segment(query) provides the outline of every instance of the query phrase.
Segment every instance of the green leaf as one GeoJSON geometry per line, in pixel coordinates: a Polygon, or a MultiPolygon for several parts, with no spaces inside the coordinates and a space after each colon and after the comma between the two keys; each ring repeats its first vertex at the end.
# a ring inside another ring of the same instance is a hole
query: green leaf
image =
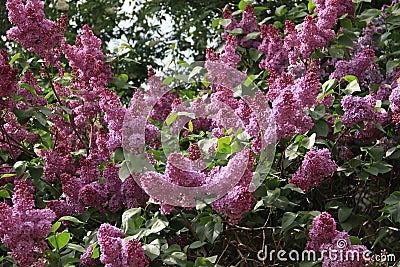
{"type": "Polygon", "coordinates": [[[66,247],[72,250],[74,250],[79,252],[84,253],[86,252],[85,248],[79,245],[74,244],[70,243],[69,242],[66,247]]]}
{"type": "Polygon", "coordinates": [[[19,123],[22,125],[29,121],[30,118],[35,114],[35,110],[32,108],[28,108],[30,109],[22,110],[18,109],[14,109],[13,112],[16,116],[19,123]]]}
{"type": "Polygon", "coordinates": [[[11,173],[5,173],[7,174],[2,174],[0,177],[0,179],[11,177],[15,176],[17,174],[11,173]]]}
{"type": "Polygon", "coordinates": [[[100,257],[100,250],[99,246],[95,245],[91,245],[93,246],[92,256],[90,257],[95,259],[100,257]]]}
{"type": "Polygon", "coordinates": [[[345,53],[343,49],[335,48],[330,48],[328,51],[330,55],[334,58],[343,59],[344,55],[344,53],[345,53]]]}
{"type": "Polygon", "coordinates": [[[377,168],[373,167],[368,167],[370,168],[363,168],[364,171],[374,176],[377,176],[379,174],[379,170],[377,168]]]}
{"type": "Polygon", "coordinates": [[[126,210],[122,215],[122,225],[121,225],[123,230],[126,235],[130,235],[134,233],[137,229],[141,227],[144,221],[144,220],[141,216],[142,209],[140,208],[131,208],[133,209],[126,210]]]}
{"type": "Polygon", "coordinates": [[[312,129],[311,129],[309,133],[315,133],[318,135],[316,136],[326,137],[328,135],[329,131],[329,127],[328,123],[323,120],[318,120],[314,125],[312,129]]]}
{"type": "Polygon", "coordinates": [[[313,1],[314,0],[309,0],[308,3],[308,11],[311,13],[314,9],[316,6],[313,1]]]}
{"type": "Polygon", "coordinates": [[[208,243],[200,241],[196,241],[192,243],[189,247],[191,249],[196,249],[201,247],[205,245],[206,244],[208,243]]]}
{"type": "Polygon", "coordinates": [[[290,159],[288,160],[292,160],[296,158],[299,154],[297,153],[299,146],[299,144],[298,143],[294,143],[290,145],[289,145],[286,150],[285,153],[285,158],[290,159]]]}
{"type": "Polygon", "coordinates": [[[217,138],[213,138],[209,139],[203,139],[198,142],[199,147],[201,151],[205,154],[207,154],[211,151],[210,150],[215,144],[218,140],[217,138]]]}
{"type": "Polygon", "coordinates": [[[215,243],[214,242],[222,231],[223,230],[223,226],[221,222],[217,222],[211,221],[212,222],[208,222],[205,226],[205,236],[211,243],[215,243]]]}
{"type": "Polygon", "coordinates": [[[2,189],[1,191],[0,189],[0,197],[5,198],[10,198],[10,194],[9,193],[6,189],[2,189]]]}
{"type": "Polygon", "coordinates": [[[297,217],[298,215],[292,212],[285,212],[285,213],[282,218],[282,231],[285,231],[289,229],[289,228],[293,223],[297,217]]]}
{"type": "Polygon", "coordinates": [[[398,26],[400,25],[400,16],[391,15],[393,16],[389,16],[386,20],[386,24],[387,23],[398,26]]]}
{"type": "Polygon", "coordinates": [[[218,143],[217,152],[224,154],[230,154],[232,151],[231,146],[230,142],[231,144],[232,137],[230,136],[225,136],[227,137],[223,137],[219,139],[218,138],[218,143]]]}
{"type": "Polygon", "coordinates": [[[260,32],[253,32],[248,34],[247,33],[245,40],[251,40],[256,39],[260,36],[260,32]]]}
{"type": "Polygon", "coordinates": [[[400,222],[400,191],[395,191],[383,202],[388,205],[384,210],[388,212],[392,215],[393,220],[396,222],[400,222]]]}
{"type": "Polygon", "coordinates": [[[188,128],[189,132],[193,132],[194,128],[193,126],[193,122],[190,120],[188,123],[188,128]]]}
{"type": "Polygon", "coordinates": [[[243,9],[244,11],[246,7],[249,3],[249,1],[241,0],[238,5],[238,8],[243,11],[243,9]]]}
{"type": "Polygon", "coordinates": [[[167,85],[167,86],[171,84],[171,83],[174,79],[174,77],[168,77],[163,80],[163,85],[167,85]]]}
{"type": "Polygon", "coordinates": [[[186,267],[187,265],[187,257],[185,253],[181,252],[174,252],[169,255],[163,255],[163,259],[162,257],[163,262],[169,265],[186,267]]]}
{"type": "Polygon", "coordinates": [[[336,87],[337,83],[337,80],[335,79],[331,79],[327,81],[322,85],[322,90],[323,94],[327,93],[327,92],[335,87],[336,87]]]}
{"type": "Polygon", "coordinates": [[[222,27],[226,27],[231,24],[232,20],[230,19],[222,19],[219,21],[219,25],[224,26],[222,27]]]}
{"type": "Polygon", "coordinates": [[[76,218],[72,216],[64,216],[60,218],[59,221],[69,221],[74,223],[83,224],[85,223],[76,218]]]}
{"type": "Polygon", "coordinates": [[[339,222],[342,223],[346,221],[350,216],[353,210],[353,208],[343,207],[342,206],[339,210],[338,215],[339,222]]]}
{"type": "Polygon", "coordinates": [[[198,66],[194,67],[192,71],[190,73],[188,77],[188,81],[189,80],[201,72],[203,69],[201,66],[198,66]]]}
{"type": "Polygon", "coordinates": [[[69,232],[64,232],[54,235],[50,236],[48,239],[50,243],[56,250],[60,250],[64,248],[68,243],[70,239],[71,235],[69,232]]]}
{"type": "Polygon", "coordinates": [[[397,191],[393,192],[385,201],[384,199],[384,203],[389,205],[398,204],[400,201],[400,191],[397,191]]]}
{"type": "Polygon", "coordinates": [[[379,231],[378,236],[375,240],[371,248],[372,249],[374,248],[376,244],[378,244],[379,241],[386,236],[390,232],[387,226],[385,226],[379,231]]]}
{"type": "Polygon", "coordinates": [[[51,232],[54,233],[58,230],[61,225],[61,223],[62,222],[58,221],[56,222],[52,225],[51,232]]]}
{"type": "Polygon", "coordinates": [[[37,98],[37,94],[35,88],[32,86],[28,84],[22,83],[18,85],[20,86],[18,87],[26,89],[36,98],[37,98]]]}
{"type": "Polygon", "coordinates": [[[362,21],[369,22],[376,17],[381,13],[380,10],[376,9],[370,9],[366,10],[359,15],[359,20],[362,21]]]}
{"type": "Polygon", "coordinates": [[[360,86],[358,82],[358,80],[354,80],[350,82],[343,91],[345,94],[350,95],[355,92],[360,92],[361,90],[360,86]]]}
{"type": "Polygon", "coordinates": [[[196,258],[194,265],[194,267],[214,267],[214,262],[210,261],[209,258],[201,257],[197,257],[199,258],[196,258]]]}
{"type": "Polygon", "coordinates": [[[149,244],[144,244],[143,247],[144,250],[146,255],[152,260],[153,260],[160,256],[160,243],[159,239],[157,239],[155,240],[149,244]]]}
{"type": "Polygon", "coordinates": [[[344,80],[350,83],[350,82],[354,81],[358,79],[356,76],[352,75],[347,75],[343,77],[344,80]]]}
{"type": "Polygon", "coordinates": [[[240,28],[236,28],[232,30],[228,30],[227,32],[235,36],[238,35],[243,34],[243,30],[240,28]]]}
{"type": "Polygon", "coordinates": [[[160,217],[155,217],[151,219],[152,220],[146,222],[146,227],[149,228],[150,226],[150,232],[153,233],[157,233],[161,231],[166,228],[169,224],[169,223],[165,216],[158,216],[160,217]]]}
{"type": "Polygon", "coordinates": [[[309,115],[315,120],[318,120],[322,118],[323,117],[324,117],[326,110],[325,111],[325,106],[322,104],[319,105],[312,110],[309,111],[309,115]]]}
{"type": "Polygon", "coordinates": [[[256,61],[261,57],[262,53],[258,50],[254,48],[251,48],[247,51],[249,51],[250,58],[254,61],[256,61]]]}
{"type": "Polygon", "coordinates": [[[386,64],[386,70],[387,74],[389,72],[400,65],[400,60],[391,60],[393,61],[388,61],[386,64]]]}
{"type": "Polygon", "coordinates": [[[27,165],[28,164],[24,161],[18,161],[14,164],[13,168],[14,168],[16,172],[16,176],[20,177],[21,175],[22,177],[22,173],[23,175],[26,169],[27,165]]]}
{"type": "Polygon", "coordinates": [[[120,168],[119,171],[118,176],[119,174],[119,178],[123,181],[128,178],[131,174],[131,173],[126,163],[123,163],[120,168]]]}
{"type": "Polygon", "coordinates": [[[220,25],[221,18],[216,18],[218,19],[214,19],[212,22],[212,27],[213,29],[217,27],[219,25],[220,25]]]}
{"type": "Polygon", "coordinates": [[[9,62],[10,66],[11,65],[18,59],[21,58],[21,54],[20,53],[16,53],[11,59],[9,62]]]}
{"type": "Polygon", "coordinates": [[[288,12],[288,8],[287,10],[286,5],[283,5],[279,6],[277,9],[276,7],[275,14],[276,16],[280,17],[284,15],[288,12]]]}
{"type": "Polygon", "coordinates": [[[362,245],[362,242],[358,237],[354,236],[350,236],[351,245],[362,245]]]}
{"type": "Polygon", "coordinates": [[[316,134],[314,133],[309,137],[307,137],[303,138],[301,142],[302,146],[306,148],[306,149],[310,149],[314,146],[315,142],[316,134]]]}

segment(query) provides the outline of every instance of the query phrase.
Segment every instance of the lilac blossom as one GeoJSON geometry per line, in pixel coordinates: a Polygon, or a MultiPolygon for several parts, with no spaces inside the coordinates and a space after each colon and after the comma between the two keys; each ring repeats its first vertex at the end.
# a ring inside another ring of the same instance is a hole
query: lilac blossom
{"type": "Polygon", "coordinates": [[[51,232],[52,222],[56,216],[53,211],[46,209],[35,209],[34,197],[29,183],[25,181],[20,180],[16,183],[15,192],[12,198],[13,208],[4,203],[0,203],[0,237],[3,244],[11,249],[11,254],[21,267],[28,267],[33,264],[37,264],[42,261],[41,257],[48,248],[45,237],[51,232]]]}
{"type": "Polygon", "coordinates": [[[12,100],[13,94],[17,92],[18,86],[17,87],[18,82],[18,78],[17,76],[19,72],[18,69],[10,67],[8,55],[5,50],[0,50],[0,73],[1,77],[0,84],[0,108],[2,109],[7,108],[11,109],[16,105],[12,100]]]}
{"type": "Polygon", "coordinates": [[[270,24],[268,25],[263,24],[261,27],[261,33],[262,43],[258,47],[259,51],[265,54],[265,59],[260,61],[259,66],[262,69],[273,69],[279,73],[283,71],[288,62],[288,51],[284,48],[284,44],[283,40],[279,31],[275,26],[270,24]]]}
{"type": "Polygon", "coordinates": [[[115,227],[108,224],[102,224],[99,229],[97,234],[98,242],[100,246],[100,261],[107,267],[118,267],[122,266],[133,267],[144,267],[149,266],[149,259],[145,256],[144,251],[142,244],[135,239],[131,239],[123,243],[124,234],[120,229],[115,227]]]}
{"type": "Polygon", "coordinates": [[[335,71],[330,75],[330,79],[336,78],[340,80],[347,75],[353,75],[357,77],[359,82],[363,82],[366,76],[366,70],[370,69],[371,64],[375,57],[374,50],[368,49],[360,52],[354,55],[353,59],[349,61],[343,60],[339,60],[335,65],[335,71]]]}
{"type": "Polygon", "coordinates": [[[82,29],[82,33],[76,37],[76,41],[75,45],[70,45],[64,44],[62,47],[65,56],[69,61],[69,63],[72,68],[72,73],[76,75],[79,79],[75,81],[80,87],[87,88],[93,88],[93,90],[99,89],[105,87],[108,82],[114,77],[111,71],[110,62],[104,62],[105,56],[101,50],[101,40],[94,35],[92,29],[86,24],[82,29]]]}
{"type": "Polygon", "coordinates": [[[331,159],[331,154],[328,149],[324,148],[325,149],[314,149],[309,151],[305,156],[303,160],[302,165],[296,172],[292,177],[289,183],[293,183],[304,191],[308,191],[311,187],[315,187],[319,185],[325,178],[330,176],[336,171],[337,167],[336,163],[331,159]]]}
{"type": "Polygon", "coordinates": [[[364,245],[351,245],[351,241],[349,235],[346,231],[340,231],[336,230],[336,223],[333,217],[328,212],[324,212],[313,219],[312,225],[309,234],[311,241],[307,242],[306,249],[318,252],[324,252],[323,262],[322,266],[327,267],[335,266],[339,267],[344,266],[367,266],[363,256],[368,250],[364,245]],[[346,255],[345,257],[341,257],[338,255],[346,255]],[[333,259],[334,255],[337,258],[333,259]],[[336,252],[336,254],[331,254],[336,252]]]}
{"type": "Polygon", "coordinates": [[[63,34],[66,30],[66,25],[67,17],[65,16],[61,17],[56,24],[55,22],[45,19],[44,8],[44,3],[39,0],[28,0],[24,3],[26,1],[14,0],[8,0],[6,5],[9,12],[8,16],[11,23],[16,26],[7,31],[7,37],[20,43],[26,49],[31,52],[33,52],[42,57],[49,63],[55,63],[57,67],[61,68],[60,64],[58,60],[61,54],[61,46],[65,43],[63,34]]]}

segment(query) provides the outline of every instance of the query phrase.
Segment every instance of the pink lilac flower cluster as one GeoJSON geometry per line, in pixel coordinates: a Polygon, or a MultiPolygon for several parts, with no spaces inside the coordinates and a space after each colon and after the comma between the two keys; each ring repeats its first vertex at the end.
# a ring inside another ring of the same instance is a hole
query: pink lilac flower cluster
{"type": "Polygon", "coordinates": [[[76,82],[84,88],[90,87],[94,89],[104,88],[108,82],[112,79],[113,75],[110,68],[110,62],[104,62],[105,57],[101,49],[101,40],[94,35],[91,29],[88,25],[84,25],[81,34],[77,36],[75,45],[63,44],[63,51],[72,69],[72,73],[78,77],[76,82]]]}
{"type": "Polygon", "coordinates": [[[311,117],[302,112],[314,105],[320,88],[319,80],[316,67],[312,67],[307,71],[306,75],[296,80],[295,82],[292,75],[287,73],[283,73],[279,75],[273,71],[270,72],[270,78],[268,79],[269,89],[267,96],[268,100],[272,102],[272,108],[277,129],[277,138],[283,138],[297,134],[303,134],[313,126],[313,123],[311,117]]]}
{"type": "Polygon", "coordinates": [[[272,69],[279,73],[284,71],[285,67],[288,63],[288,51],[285,49],[283,39],[280,32],[274,25],[270,24],[267,25],[263,24],[260,29],[261,33],[262,43],[258,47],[259,51],[265,54],[265,59],[260,61],[259,66],[262,69],[272,69]]]}
{"type": "Polygon", "coordinates": [[[322,28],[331,28],[335,26],[337,22],[338,18],[346,14],[351,17],[354,15],[354,11],[355,5],[351,0],[316,0],[315,3],[317,6],[314,11],[318,17],[318,26],[322,28]]]}
{"type": "Polygon", "coordinates": [[[301,166],[292,177],[289,183],[293,183],[304,191],[308,191],[311,187],[315,187],[319,185],[325,178],[330,176],[336,171],[337,167],[336,163],[331,158],[331,154],[328,149],[324,148],[325,149],[313,149],[306,153],[301,166]]]}
{"type": "Polygon", "coordinates": [[[35,209],[34,196],[31,191],[32,189],[29,183],[20,179],[15,186],[15,192],[12,199],[13,206],[11,207],[4,203],[0,203],[0,237],[3,244],[11,249],[11,254],[21,267],[28,267],[32,265],[39,266],[44,266],[43,261],[41,258],[48,247],[45,237],[51,232],[52,222],[56,216],[51,210],[45,209],[35,209]]]}
{"type": "Polygon", "coordinates": [[[92,258],[93,252],[93,245],[89,245],[86,250],[80,257],[81,262],[79,265],[79,267],[94,267],[100,264],[101,263],[99,258],[92,258]]]}
{"type": "Polygon", "coordinates": [[[64,43],[64,38],[63,34],[66,30],[66,26],[67,16],[60,17],[57,24],[45,18],[44,9],[44,3],[40,0],[29,0],[25,1],[8,0],[6,5],[9,12],[8,15],[10,22],[16,26],[7,31],[7,37],[18,42],[29,51],[35,53],[45,59],[49,63],[55,64],[59,69],[61,66],[58,60],[61,54],[61,47],[64,43]]]}
{"type": "Polygon", "coordinates": [[[29,90],[23,87],[18,88],[17,93],[18,95],[23,97],[26,101],[21,101],[17,103],[16,107],[19,109],[28,109],[30,105],[31,106],[35,106],[36,107],[40,106],[44,106],[48,103],[47,102],[46,98],[42,95],[42,89],[41,87],[37,85],[37,80],[31,70],[26,70],[22,79],[21,78],[21,83],[24,84],[28,85],[34,89],[34,94],[29,90]]]}
{"type": "Polygon", "coordinates": [[[9,157],[15,159],[22,153],[20,147],[23,146],[23,141],[29,144],[33,144],[39,140],[39,134],[29,132],[25,127],[18,122],[16,116],[10,111],[4,110],[2,117],[1,126],[0,125],[3,138],[1,139],[0,146],[0,150],[9,151],[9,157]]]}
{"type": "Polygon", "coordinates": [[[354,3],[350,0],[343,0],[339,1],[335,0],[316,0],[317,7],[315,9],[315,13],[317,14],[318,20],[309,15],[305,17],[304,21],[301,25],[300,31],[296,31],[294,22],[286,21],[286,27],[285,32],[286,36],[284,39],[285,48],[289,51],[289,60],[290,64],[295,64],[301,55],[302,61],[308,60],[315,49],[323,47],[336,36],[335,32],[332,28],[336,25],[338,18],[347,13],[351,16],[354,12],[354,3]]]}
{"type": "Polygon", "coordinates": [[[392,119],[396,124],[400,124],[400,87],[398,86],[396,86],[391,92],[389,97],[390,105],[390,109],[392,113],[392,119]]]}
{"type": "MultiPolygon", "coordinates": [[[[56,24],[44,19],[43,3],[39,1],[28,1],[25,6],[22,1],[8,1],[11,22],[17,25],[10,33],[19,35],[17,39],[26,48],[46,58],[49,63],[55,63],[61,53],[65,53],[76,77],[72,79],[72,85],[63,85],[57,81],[52,83],[57,101],[67,109],[51,108],[53,124],[52,129],[54,146],[53,150],[42,150],[37,153],[45,159],[44,173],[47,181],[51,183],[58,181],[62,183],[66,199],[53,200],[48,203],[48,207],[55,211],[57,216],[70,215],[75,212],[82,213],[86,207],[96,207],[102,210],[108,205],[108,201],[112,194],[125,195],[122,201],[123,205],[131,206],[143,202],[140,198],[142,192],[136,188],[133,179],[127,179],[126,184],[122,184],[123,193],[109,192],[106,184],[100,182],[101,174],[98,170],[100,165],[109,159],[114,150],[122,144],[122,122],[126,111],[122,106],[117,95],[105,87],[112,77],[110,62],[105,62],[105,57],[101,51],[101,41],[96,37],[88,26],[84,26],[81,35],[77,36],[76,44],[72,46],[63,42],[61,32],[50,28],[45,32],[27,27],[31,32],[24,32],[23,26],[29,22],[34,26],[41,22],[40,27],[56,27],[56,24]],[[35,34],[44,35],[38,39],[48,42],[50,46],[39,45],[44,50],[38,51],[32,41],[35,34]],[[88,154],[74,159],[71,154],[83,148],[88,154]],[[74,98],[70,101],[65,101],[66,98],[74,98]],[[134,195],[140,196],[135,200],[134,195]],[[69,121],[64,118],[69,116],[69,121]]],[[[17,107],[25,109],[31,106],[45,105],[46,101],[41,94],[41,89],[32,73],[28,70],[21,81],[34,89],[37,96],[32,95],[33,91],[22,87],[18,89],[17,84],[17,70],[10,67],[6,54],[1,52],[0,64],[2,75],[7,78],[7,84],[2,84],[2,107],[13,108],[4,102],[15,93],[25,98],[26,102],[17,103],[17,107]]],[[[3,129],[5,133],[9,133],[10,141],[1,143],[1,149],[10,151],[10,156],[15,158],[20,154],[19,142],[34,143],[39,136],[30,133],[18,123],[15,117],[11,112],[7,112],[4,117],[3,129]]],[[[122,208],[121,201],[113,199],[109,208],[115,211],[122,208]]]]}
{"type": "Polygon", "coordinates": [[[242,219],[243,215],[248,212],[254,207],[256,201],[251,191],[251,183],[253,178],[253,174],[252,170],[254,162],[254,159],[249,150],[242,150],[240,154],[229,162],[227,166],[221,168],[217,167],[214,167],[209,176],[210,183],[214,183],[238,176],[238,174],[231,172],[236,169],[229,167],[232,165],[239,165],[239,162],[247,162],[247,166],[238,183],[225,195],[211,204],[212,209],[216,211],[221,212],[226,215],[228,219],[231,223],[236,224],[242,219]]]}
{"type": "Polygon", "coordinates": [[[58,216],[71,215],[75,212],[80,214],[84,212],[88,206],[98,208],[101,213],[107,206],[111,212],[116,212],[125,207],[130,208],[144,206],[148,198],[144,191],[139,187],[133,177],[128,177],[123,183],[118,176],[119,167],[112,163],[107,163],[103,171],[102,176],[104,177],[105,183],[100,182],[101,174],[97,169],[98,163],[90,159],[83,159],[80,163],[81,167],[77,170],[79,174],[79,178],[69,173],[62,173],[59,178],[63,186],[63,191],[66,196],[66,199],[52,200],[46,205],[55,212],[58,216]]]}
{"type": "Polygon", "coordinates": [[[229,19],[231,20],[230,24],[225,27],[222,36],[223,39],[227,40],[230,33],[227,31],[231,31],[239,27],[242,31],[242,33],[236,37],[239,45],[245,48],[251,48],[249,47],[257,48],[260,43],[259,38],[253,39],[246,39],[247,35],[254,32],[258,32],[259,30],[257,26],[257,18],[255,15],[254,9],[251,5],[247,5],[244,10],[242,14],[242,18],[240,22],[237,22],[236,17],[235,19],[230,10],[226,8],[223,13],[224,19],[229,19]]]}
{"type": "Polygon", "coordinates": [[[97,234],[98,242],[100,249],[101,254],[100,259],[101,263],[105,264],[106,267],[118,267],[122,266],[131,267],[144,267],[149,266],[149,261],[145,254],[141,243],[134,239],[127,240],[126,242],[123,242],[124,234],[120,229],[115,227],[108,224],[102,224],[98,230],[97,234]]]}
{"type": "Polygon", "coordinates": [[[339,60],[335,65],[335,71],[330,75],[330,79],[335,78],[341,80],[344,76],[349,75],[353,75],[357,77],[359,82],[363,82],[366,76],[366,72],[371,66],[371,64],[375,57],[374,51],[370,49],[366,49],[354,55],[353,59],[349,61],[343,60],[339,60]]]}
{"type": "Polygon", "coordinates": [[[318,252],[324,252],[324,257],[322,266],[326,267],[333,266],[337,267],[344,266],[367,266],[364,258],[369,249],[362,245],[351,245],[349,234],[345,231],[340,231],[336,230],[336,223],[333,217],[328,212],[324,212],[314,218],[309,232],[309,236],[311,240],[307,243],[306,248],[308,250],[312,250],[318,252]],[[343,254],[343,257],[338,256],[343,254]],[[355,253],[348,253],[353,252],[355,253]]]}
{"type": "Polygon", "coordinates": [[[370,94],[364,97],[361,97],[349,95],[343,97],[342,102],[342,107],[345,113],[342,118],[342,122],[345,126],[350,127],[360,122],[364,122],[364,128],[362,131],[358,131],[354,134],[354,138],[366,141],[375,138],[381,138],[383,133],[373,125],[378,124],[384,127],[389,121],[389,117],[387,112],[381,109],[376,110],[377,96],[374,94],[370,94]]]}
{"type": "Polygon", "coordinates": [[[16,105],[12,100],[13,94],[17,92],[18,86],[17,87],[18,81],[18,76],[17,78],[19,72],[17,68],[12,68],[9,63],[9,58],[7,52],[4,50],[0,50],[0,74],[2,78],[0,81],[0,108],[3,109],[7,108],[11,109],[16,105]]]}
{"type": "MultiPolygon", "coordinates": [[[[179,98],[179,92],[174,92],[166,91],[169,89],[163,85],[160,77],[156,76],[149,76],[149,88],[147,91],[148,95],[152,96],[155,100],[155,104],[151,105],[152,109],[149,118],[158,121],[164,121],[168,116],[171,112],[172,108],[172,104],[174,100],[179,98]],[[161,91],[159,94],[158,92],[161,87],[161,91]]],[[[147,101],[150,102],[150,100],[147,101]]]]}
{"type": "Polygon", "coordinates": [[[103,175],[105,179],[106,183],[106,189],[108,194],[110,198],[108,204],[110,211],[115,212],[122,209],[124,207],[129,208],[133,208],[145,205],[148,199],[148,195],[141,189],[132,176],[130,176],[122,182],[118,175],[119,169],[114,163],[108,162],[103,171],[103,175]]]}

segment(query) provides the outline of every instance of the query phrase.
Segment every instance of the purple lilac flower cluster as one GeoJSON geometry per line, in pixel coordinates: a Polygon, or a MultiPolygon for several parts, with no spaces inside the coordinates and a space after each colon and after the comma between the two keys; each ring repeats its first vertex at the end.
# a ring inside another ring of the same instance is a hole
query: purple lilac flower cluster
{"type": "Polygon", "coordinates": [[[246,39],[247,34],[259,31],[257,24],[257,18],[255,15],[255,11],[251,5],[247,5],[243,11],[241,20],[239,23],[234,17],[229,9],[225,9],[223,15],[225,19],[229,19],[231,20],[230,24],[226,26],[222,35],[222,38],[226,40],[228,39],[230,34],[228,31],[234,30],[236,28],[240,28],[243,32],[237,36],[237,41],[239,45],[245,48],[251,48],[249,47],[257,48],[260,43],[259,38],[255,39],[246,39]]]}
{"type": "Polygon", "coordinates": [[[15,104],[11,99],[13,94],[17,92],[18,74],[18,69],[11,67],[8,61],[9,59],[7,52],[4,50],[0,50],[0,74],[2,78],[0,81],[0,108],[3,109],[7,108],[12,109],[15,104]]]}
{"type": "Polygon", "coordinates": [[[92,258],[93,252],[93,245],[89,245],[86,250],[80,257],[81,262],[79,265],[79,267],[94,267],[100,264],[101,263],[99,258],[92,258]]]}
{"type": "Polygon", "coordinates": [[[0,202],[0,237],[3,244],[11,249],[11,254],[21,267],[28,267],[32,265],[39,266],[45,266],[41,258],[48,247],[45,238],[51,232],[52,222],[56,216],[53,211],[46,209],[35,209],[34,197],[31,191],[32,189],[29,183],[22,180],[17,180],[15,188],[15,192],[12,199],[14,205],[11,207],[4,203],[0,202]]]}
{"type": "Polygon", "coordinates": [[[315,187],[319,185],[325,178],[330,176],[336,171],[337,167],[336,163],[331,159],[331,154],[328,149],[324,148],[325,149],[314,149],[309,151],[305,156],[303,160],[302,165],[292,177],[289,183],[293,183],[304,191],[308,191],[311,187],[315,187]]]}
{"type": "Polygon", "coordinates": [[[366,76],[366,72],[371,66],[371,64],[375,57],[374,51],[370,49],[366,49],[354,55],[354,58],[349,61],[343,60],[338,61],[335,66],[335,71],[330,75],[330,79],[335,78],[341,80],[344,76],[349,75],[353,75],[357,77],[360,82],[363,82],[366,76]]]}
{"type": "Polygon", "coordinates": [[[351,245],[349,234],[345,231],[340,231],[336,230],[336,223],[333,217],[328,212],[324,212],[314,218],[309,234],[311,241],[307,242],[306,249],[318,252],[324,252],[323,266],[326,267],[333,266],[337,267],[344,266],[367,266],[362,254],[369,250],[363,245],[351,245]],[[346,257],[339,257],[339,255],[346,255],[346,257]],[[346,253],[349,251],[356,252],[354,253],[346,253]],[[335,250],[337,254],[332,254],[335,250]]]}
{"type": "MultiPolygon", "coordinates": [[[[397,125],[399,125],[400,123],[400,88],[398,85],[394,85],[396,86],[391,92],[389,96],[390,104],[390,109],[392,113],[391,115],[392,119],[393,122],[397,125]]],[[[393,83],[396,84],[398,84],[398,82],[393,83]]],[[[396,76],[399,75],[398,73],[396,76]]]]}
{"type": "Polygon", "coordinates": [[[100,258],[101,263],[105,264],[106,267],[118,267],[122,266],[133,267],[144,267],[149,266],[149,259],[145,256],[142,244],[135,239],[131,239],[123,242],[124,235],[121,229],[115,227],[108,224],[102,224],[99,229],[97,233],[98,242],[100,246],[101,255],[100,258]]]}
{"type": "Polygon", "coordinates": [[[370,94],[364,97],[361,97],[349,95],[343,97],[342,102],[342,106],[345,113],[342,118],[342,122],[345,126],[350,127],[360,122],[364,122],[364,129],[361,131],[357,131],[354,136],[356,139],[360,139],[369,140],[375,138],[379,138],[382,136],[382,132],[373,125],[378,124],[384,127],[389,121],[389,117],[387,112],[380,109],[376,110],[377,96],[374,94],[370,94]]]}
{"type": "Polygon", "coordinates": [[[61,47],[64,43],[64,38],[63,34],[66,30],[66,25],[67,17],[63,16],[55,23],[45,18],[45,15],[43,10],[44,6],[43,2],[39,0],[34,0],[22,1],[8,0],[6,5],[9,12],[9,21],[16,26],[7,31],[7,37],[18,42],[29,51],[33,52],[42,57],[49,63],[54,63],[60,70],[61,68],[60,62],[58,60],[61,54],[61,47]]]}
{"type": "MultiPolygon", "coordinates": [[[[117,191],[112,184],[115,180],[116,167],[110,167],[113,171],[106,170],[104,177],[110,184],[99,182],[103,174],[98,170],[101,163],[110,159],[110,155],[122,144],[122,122],[126,112],[117,95],[105,87],[113,76],[109,62],[105,60],[106,56],[101,52],[101,40],[95,36],[89,26],[84,25],[81,35],[77,36],[75,45],[68,45],[64,40],[63,33],[65,29],[65,16],[56,24],[44,18],[42,1],[28,0],[25,5],[22,1],[7,1],[10,21],[17,26],[9,31],[9,37],[18,41],[26,48],[45,58],[49,62],[57,65],[60,75],[64,72],[57,64],[60,55],[64,54],[70,65],[73,73],[76,77],[71,79],[71,85],[65,85],[55,81],[51,83],[58,103],[71,111],[68,112],[58,107],[51,109],[54,113],[52,117],[54,123],[51,130],[55,133],[53,140],[55,145],[52,150],[42,150],[38,152],[45,160],[44,173],[47,181],[51,183],[58,181],[62,183],[65,199],[53,200],[47,204],[59,216],[81,213],[88,207],[96,207],[101,211],[107,206],[114,212],[121,209],[125,206],[143,205],[147,196],[138,188],[133,179],[127,179],[117,191]],[[86,150],[88,155],[81,155],[79,159],[74,159],[71,154],[79,150],[86,150]],[[37,44],[37,38],[43,43],[37,44]],[[68,98],[74,98],[70,101],[64,101],[68,98]],[[70,118],[68,122],[63,114],[70,118]]],[[[33,87],[38,97],[34,97],[24,88],[17,89],[16,71],[5,62],[7,59],[2,51],[2,71],[10,77],[8,87],[9,94],[15,91],[25,98],[27,102],[16,104],[21,108],[28,108],[28,104],[35,106],[45,104],[46,100],[41,95],[41,88],[37,85],[37,81],[30,71],[25,72],[22,82],[33,87]]],[[[5,127],[7,131],[13,131],[14,147],[15,141],[31,143],[37,140],[37,135],[28,132],[18,124],[11,112],[9,116],[5,116],[5,127]]],[[[1,144],[2,147],[8,144],[1,144]]]]}
{"type": "Polygon", "coordinates": [[[297,134],[301,134],[312,128],[313,123],[311,118],[302,111],[314,105],[320,88],[319,80],[316,68],[311,68],[307,71],[306,75],[294,82],[293,76],[287,73],[283,73],[280,75],[271,70],[270,77],[268,80],[270,89],[267,95],[268,100],[272,102],[273,111],[276,125],[278,138],[283,138],[297,134]]]}

